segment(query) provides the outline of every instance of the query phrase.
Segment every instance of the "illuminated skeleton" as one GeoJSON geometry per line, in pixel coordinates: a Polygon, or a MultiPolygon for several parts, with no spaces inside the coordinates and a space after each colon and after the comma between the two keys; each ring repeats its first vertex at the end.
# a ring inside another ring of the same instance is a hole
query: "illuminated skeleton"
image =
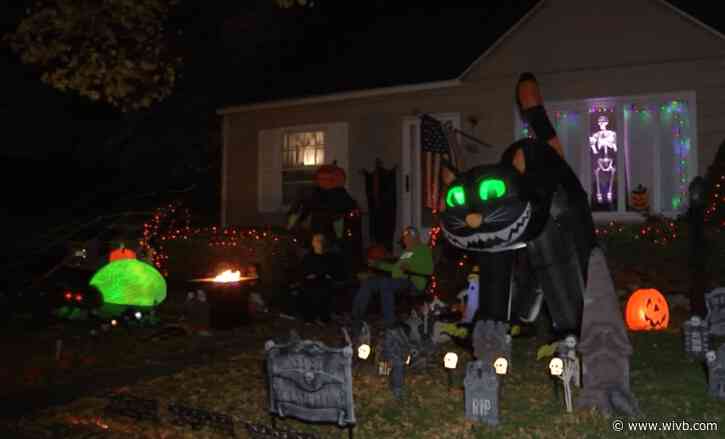
{"type": "Polygon", "coordinates": [[[612,201],[612,190],[616,169],[613,159],[609,157],[609,149],[616,153],[617,149],[616,140],[616,132],[606,128],[609,122],[607,117],[603,115],[598,118],[598,123],[600,130],[592,135],[589,139],[592,153],[596,155],[602,153],[603,157],[597,159],[597,167],[595,170],[595,175],[597,190],[597,201],[601,203],[604,197],[601,192],[601,186],[600,181],[602,172],[610,175],[606,193],[607,201],[612,201]]]}
{"type": "Polygon", "coordinates": [[[570,414],[573,410],[571,387],[571,381],[574,375],[574,369],[571,360],[555,357],[549,362],[549,367],[551,375],[561,380],[563,385],[566,410],[570,414]]]}

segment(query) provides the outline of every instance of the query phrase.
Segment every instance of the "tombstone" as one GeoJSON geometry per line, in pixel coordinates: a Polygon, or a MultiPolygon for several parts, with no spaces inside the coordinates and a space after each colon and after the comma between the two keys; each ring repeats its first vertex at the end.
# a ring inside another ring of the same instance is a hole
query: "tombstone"
{"type": "Polygon", "coordinates": [[[576,408],[587,409],[595,408],[605,415],[610,415],[615,412],[634,417],[640,413],[639,405],[630,388],[630,370],[629,359],[633,351],[623,319],[623,314],[615,291],[613,281],[603,253],[598,247],[591,251],[588,266],[588,279],[584,294],[581,337],[577,347],[582,357],[582,390],[575,402],[576,408]]]}
{"type": "Polygon", "coordinates": [[[352,361],[353,351],[350,345],[343,348],[330,348],[320,342],[305,340],[293,340],[289,343],[277,344],[271,340],[266,343],[266,365],[268,381],[269,411],[272,416],[290,417],[309,422],[337,423],[341,427],[352,428],[356,422],[352,389],[352,361]]]}
{"type": "Polygon", "coordinates": [[[719,336],[725,336],[725,288],[721,287],[713,290],[705,295],[707,311],[706,319],[709,327],[710,335],[719,336]]]}
{"type": "Polygon", "coordinates": [[[708,371],[708,394],[714,398],[725,401],[725,344],[720,346],[717,352],[713,351],[708,351],[705,358],[708,371]]]}
{"type": "Polygon", "coordinates": [[[390,377],[389,384],[394,397],[398,399],[402,398],[404,383],[404,378],[406,363],[411,353],[408,338],[401,326],[386,330],[383,343],[382,355],[384,360],[390,363],[390,377]]]}
{"type": "Polygon", "coordinates": [[[499,421],[499,381],[497,376],[490,365],[481,360],[477,360],[468,363],[464,380],[465,396],[465,418],[474,422],[483,423],[494,426],[498,425],[499,421]]]}
{"type": "Polygon", "coordinates": [[[474,327],[473,340],[474,355],[477,359],[482,361],[490,367],[493,367],[494,362],[501,357],[505,358],[508,362],[508,367],[511,368],[511,337],[509,333],[509,324],[502,322],[489,321],[478,321],[474,327]]]}
{"type": "Polygon", "coordinates": [[[709,349],[709,333],[706,321],[697,316],[693,316],[683,323],[683,335],[684,349],[687,356],[691,359],[697,361],[705,361],[705,354],[709,349]]]}

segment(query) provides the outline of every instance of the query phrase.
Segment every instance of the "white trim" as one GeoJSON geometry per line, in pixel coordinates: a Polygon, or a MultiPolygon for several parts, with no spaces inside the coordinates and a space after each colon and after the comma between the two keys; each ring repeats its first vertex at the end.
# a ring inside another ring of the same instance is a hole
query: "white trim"
{"type": "Polygon", "coordinates": [[[226,170],[228,162],[228,158],[229,128],[231,122],[230,118],[223,118],[222,127],[222,153],[221,176],[221,206],[220,219],[221,227],[227,227],[227,210],[228,190],[227,185],[228,183],[226,170]]]}
{"type": "Polygon", "coordinates": [[[401,93],[407,93],[448,88],[463,85],[459,79],[448,80],[416,84],[377,88],[354,91],[313,96],[303,98],[279,100],[246,105],[227,107],[216,111],[218,115],[226,115],[235,113],[287,107],[321,103],[380,96],[401,93]]]}
{"type": "Polygon", "coordinates": [[[472,63],[459,75],[458,79],[463,80],[473,68],[474,68],[487,57],[511,35],[515,32],[532,16],[542,7],[546,0],[541,0],[535,5],[521,18],[491,45],[472,63]]]}
{"type": "Polygon", "coordinates": [[[708,32],[721,39],[725,40],[725,34],[724,34],[709,26],[704,23],[698,19],[680,9],[664,0],[655,0],[659,3],[667,7],[679,15],[688,20],[701,27],[708,32]]]}

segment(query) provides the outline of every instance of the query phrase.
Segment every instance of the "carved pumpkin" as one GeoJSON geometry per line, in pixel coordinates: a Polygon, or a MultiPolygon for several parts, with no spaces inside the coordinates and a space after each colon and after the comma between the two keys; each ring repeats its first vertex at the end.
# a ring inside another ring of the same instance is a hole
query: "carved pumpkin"
{"type": "Polygon", "coordinates": [[[109,256],[109,261],[112,262],[117,260],[128,259],[136,259],[136,253],[128,248],[122,247],[112,250],[109,256]]]}
{"type": "Polygon", "coordinates": [[[669,323],[669,306],[664,296],[657,289],[637,289],[630,297],[626,305],[626,322],[629,329],[635,331],[652,331],[663,330],[667,328],[669,323]]]}
{"type": "Polygon", "coordinates": [[[647,211],[649,208],[649,204],[648,193],[647,188],[639,184],[638,187],[632,191],[630,198],[630,205],[633,210],[640,211],[647,211]]]}
{"type": "Polygon", "coordinates": [[[315,174],[315,180],[320,188],[325,189],[330,189],[344,186],[346,181],[346,175],[343,169],[337,166],[335,161],[330,165],[323,165],[319,167],[315,174]]]}
{"type": "Polygon", "coordinates": [[[370,247],[369,247],[367,252],[367,256],[368,260],[377,260],[381,259],[385,257],[386,251],[385,247],[381,245],[374,245],[370,247]]]}

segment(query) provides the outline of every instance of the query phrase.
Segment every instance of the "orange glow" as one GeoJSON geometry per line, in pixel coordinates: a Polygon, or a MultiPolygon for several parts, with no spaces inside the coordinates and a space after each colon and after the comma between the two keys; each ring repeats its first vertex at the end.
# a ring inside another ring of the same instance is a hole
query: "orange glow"
{"type": "Polygon", "coordinates": [[[236,271],[226,270],[213,278],[214,282],[224,283],[235,282],[239,282],[242,278],[239,270],[236,271]]]}

